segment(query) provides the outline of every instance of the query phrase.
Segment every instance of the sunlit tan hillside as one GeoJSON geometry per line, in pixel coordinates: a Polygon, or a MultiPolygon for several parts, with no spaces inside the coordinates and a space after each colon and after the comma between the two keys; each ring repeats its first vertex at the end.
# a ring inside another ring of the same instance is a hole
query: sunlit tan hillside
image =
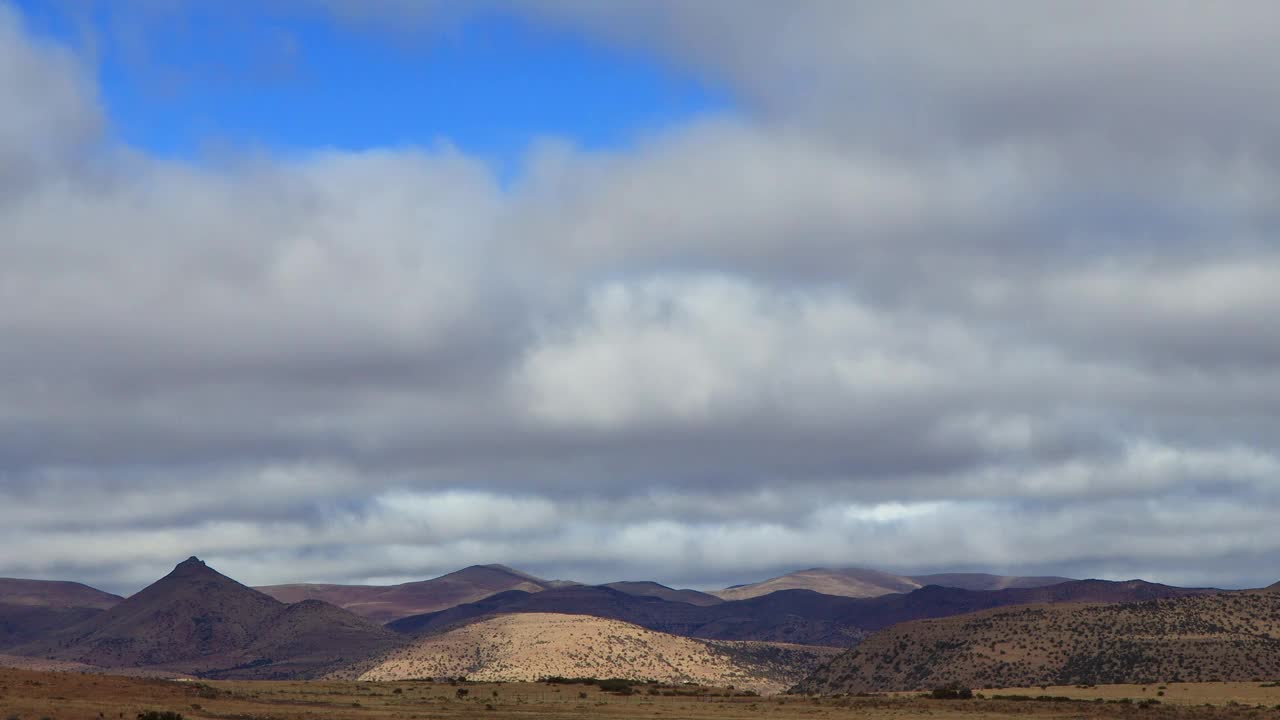
{"type": "Polygon", "coordinates": [[[768,643],[696,640],[653,631],[624,622],[593,617],[545,613],[526,613],[499,616],[419,640],[411,646],[394,651],[358,676],[364,680],[389,680],[460,676],[479,681],[511,681],[534,680],[549,676],[619,678],[726,685],[768,693],[784,690],[837,653],[836,649],[768,643]]]}

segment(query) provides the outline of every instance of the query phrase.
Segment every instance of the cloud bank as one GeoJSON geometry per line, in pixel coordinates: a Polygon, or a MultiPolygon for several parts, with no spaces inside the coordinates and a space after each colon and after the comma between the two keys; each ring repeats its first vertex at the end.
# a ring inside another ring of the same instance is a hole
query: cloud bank
{"type": "MultiPolygon", "coordinates": [[[[1280,240],[1280,104],[1269,88],[1280,67],[1280,12],[1272,3],[1084,2],[932,4],[839,2],[505,2],[500,9],[680,64],[732,90],[740,108],[655,132],[615,151],[584,151],[563,137],[534,140],[513,182],[447,144],[282,156],[247,153],[204,163],[154,157],[114,139],[86,60],[32,35],[15,9],[0,2],[0,313],[0,572],[11,576],[72,577],[131,590],[193,552],[246,582],[410,580],[485,561],[586,581],[649,577],[673,584],[715,585],[812,565],[865,565],[908,571],[967,568],[1240,585],[1273,583],[1280,528],[1280,240]]],[[[430,4],[298,2],[350,23],[431,24],[430,4]]]]}

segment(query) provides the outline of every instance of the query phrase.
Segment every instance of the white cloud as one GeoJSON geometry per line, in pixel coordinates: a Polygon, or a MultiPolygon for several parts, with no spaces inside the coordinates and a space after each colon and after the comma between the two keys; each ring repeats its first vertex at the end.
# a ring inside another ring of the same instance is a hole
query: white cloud
{"type": "Polygon", "coordinates": [[[90,71],[65,51],[34,41],[10,6],[0,4],[0,105],[19,109],[0,120],[0,571],[85,578],[125,589],[193,552],[248,581],[409,579],[494,560],[588,581],[627,577],[707,584],[815,564],[1143,575],[1186,582],[1260,582],[1258,557],[1280,550],[1273,514],[1280,506],[1280,375],[1271,316],[1277,297],[1275,103],[1249,89],[1277,59],[1266,6],[1243,3],[1238,13],[1182,3],[1167,13],[1135,0],[1098,22],[1067,3],[922,13],[904,5],[810,2],[784,17],[769,2],[505,5],[662,53],[735,84],[747,99],[741,111],[672,128],[615,152],[585,152],[564,141],[540,141],[509,188],[479,160],[448,146],[225,157],[199,164],[152,158],[105,135],[90,71]]]}

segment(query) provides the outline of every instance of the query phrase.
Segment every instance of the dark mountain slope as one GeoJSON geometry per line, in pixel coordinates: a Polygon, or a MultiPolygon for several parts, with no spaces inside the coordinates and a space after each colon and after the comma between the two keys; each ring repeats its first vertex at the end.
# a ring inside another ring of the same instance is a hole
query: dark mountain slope
{"type": "Polygon", "coordinates": [[[50,607],[0,604],[0,652],[40,640],[95,617],[105,611],[96,608],[50,607]]]}
{"type": "Polygon", "coordinates": [[[719,598],[710,594],[688,589],[675,589],[655,582],[645,581],[622,581],[609,583],[602,586],[629,594],[644,597],[655,597],[665,600],[703,606],[719,604],[723,601],[719,598]]]}
{"type": "Polygon", "coordinates": [[[404,637],[338,607],[316,600],[308,600],[286,606],[258,631],[252,643],[233,655],[243,659],[241,666],[206,671],[201,674],[218,678],[274,679],[316,678],[373,655],[380,655],[405,643],[404,637]]]}
{"type": "Polygon", "coordinates": [[[79,583],[71,582],[0,578],[0,650],[29,643],[85,621],[122,601],[122,598],[79,583]]]}
{"type": "Polygon", "coordinates": [[[1035,588],[1063,583],[1072,582],[1072,578],[1052,576],[1006,576],[981,573],[942,573],[938,574],[910,576],[912,580],[924,586],[933,585],[971,590],[996,590],[1024,588],[1035,588]]]}

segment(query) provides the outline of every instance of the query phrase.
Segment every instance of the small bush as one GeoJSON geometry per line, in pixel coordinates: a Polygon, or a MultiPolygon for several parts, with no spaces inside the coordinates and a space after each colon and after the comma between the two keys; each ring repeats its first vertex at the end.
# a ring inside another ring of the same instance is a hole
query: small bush
{"type": "Polygon", "coordinates": [[[633,690],[631,681],[624,679],[615,678],[611,679],[600,680],[597,684],[601,691],[617,694],[626,695],[632,694],[633,690]]]}
{"type": "Polygon", "coordinates": [[[946,684],[933,689],[930,694],[933,699],[954,700],[963,700],[972,699],[973,693],[971,689],[956,683],[946,684]]]}
{"type": "Polygon", "coordinates": [[[170,711],[147,711],[136,714],[137,720],[183,720],[183,714],[170,711]]]}

